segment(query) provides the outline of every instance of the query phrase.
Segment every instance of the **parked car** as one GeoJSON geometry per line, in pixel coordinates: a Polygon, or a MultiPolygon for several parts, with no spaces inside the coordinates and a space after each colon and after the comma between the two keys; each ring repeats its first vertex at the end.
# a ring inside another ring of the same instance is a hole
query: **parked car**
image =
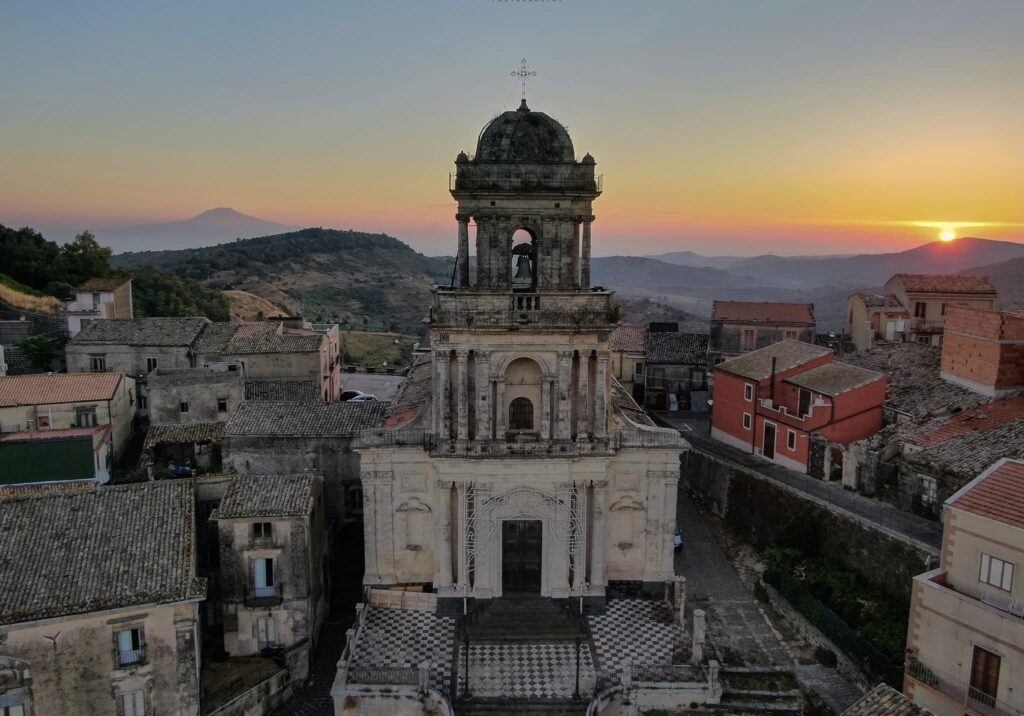
{"type": "Polygon", "coordinates": [[[377,401],[377,397],[375,395],[367,393],[363,393],[358,396],[353,397],[351,400],[354,401],[377,401]]]}
{"type": "Polygon", "coordinates": [[[340,401],[346,401],[355,399],[366,394],[361,391],[357,390],[346,390],[341,393],[339,397],[340,401]]]}

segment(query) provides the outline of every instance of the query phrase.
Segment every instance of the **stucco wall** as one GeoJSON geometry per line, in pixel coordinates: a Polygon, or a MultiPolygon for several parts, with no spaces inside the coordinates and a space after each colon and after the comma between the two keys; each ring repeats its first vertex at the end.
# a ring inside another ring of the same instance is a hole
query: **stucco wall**
{"type": "Polygon", "coordinates": [[[0,627],[0,654],[27,660],[31,665],[34,714],[119,714],[117,702],[122,693],[143,689],[148,713],[190,716],[199,714],[198,662],[196,632],[197,605],[189,603],[176,605],[145,605],[137,609],[95,613],[83,616],[49,620],[20,628],[0,627]],[[140,626],[144,629],[145,663],[126,668],[116,667],[116,631],[140,626]]]}

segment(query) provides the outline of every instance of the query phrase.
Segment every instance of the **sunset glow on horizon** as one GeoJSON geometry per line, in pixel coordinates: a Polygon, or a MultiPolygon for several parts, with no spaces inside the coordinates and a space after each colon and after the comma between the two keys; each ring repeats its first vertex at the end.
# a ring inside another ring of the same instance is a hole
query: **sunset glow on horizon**
{"type": "Polygon", "coordinates": [[[972,6],[950,0],[844,3],[788,0],[776,3],[622,2],[470,3],[440,0],[429,3],[336,3],[254,8],[244,2],[144,7],[136,3],[16,3],[0,28],[0,96],[4,97],[4,129],[0,136],[0,224],[31,225],[60,240],[89,227],[103,240],[103,227],[181,220],[220,205],[282,224],[356,229],[393,234],[424,253],[452,253],[457,230],[446,178],[460,149],[472,154],[480,128],[495,114],[518,105],[520,86],[509,74],[524,56],[538,74],[527,89],[530,106],[567,124],[577,155],[594,154],[606,191],[595,203],[594,252],[600,255],[691,250],[707,254],[875,253],[968,236],[1024,242],[1024,94],[1019,91],[1019,70],[1024,64],[1024,3],[1000,0],[972,6]]]}

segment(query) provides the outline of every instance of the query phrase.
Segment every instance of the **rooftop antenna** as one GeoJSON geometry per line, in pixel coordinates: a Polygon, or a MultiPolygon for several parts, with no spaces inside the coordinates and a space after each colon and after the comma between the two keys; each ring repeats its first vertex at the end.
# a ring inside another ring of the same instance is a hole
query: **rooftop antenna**
{"type": "Polygon", "coordinates": [[[511,73],[511,76],[520,80],[522,87],[522,99],[525,104],[526,98],[526,85],[528,80],[538,75],[537,72],[529,69],[526,62],[525,58],[523,58],[519,67],[511,73]]]}

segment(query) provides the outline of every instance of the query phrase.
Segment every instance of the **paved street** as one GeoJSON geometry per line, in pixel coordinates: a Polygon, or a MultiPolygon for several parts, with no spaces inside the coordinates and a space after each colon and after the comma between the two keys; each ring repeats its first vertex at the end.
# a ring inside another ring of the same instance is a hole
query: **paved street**
{"type": "Polygon", "coordinates": [[[394,396],[400,383],[404,380],[404,376],[396,375],[360,373],[343,373],[342,378],[342,390],[357,390],[375,395],[379,401],[390,401],[394,396]]]}
{"type": "Polygon", "coordinates": [[[941,525],[933,521],[908,513],[890,505],[844,489],[838,483],[826,482],[789,469],[710,438],[708,414],[657,411],[653,416],[663,424],[675,428],[698,449],[756,471],[764,476],[795,489],[812,498],[908,538],[936,551],[941,547],[941,525]]]}

